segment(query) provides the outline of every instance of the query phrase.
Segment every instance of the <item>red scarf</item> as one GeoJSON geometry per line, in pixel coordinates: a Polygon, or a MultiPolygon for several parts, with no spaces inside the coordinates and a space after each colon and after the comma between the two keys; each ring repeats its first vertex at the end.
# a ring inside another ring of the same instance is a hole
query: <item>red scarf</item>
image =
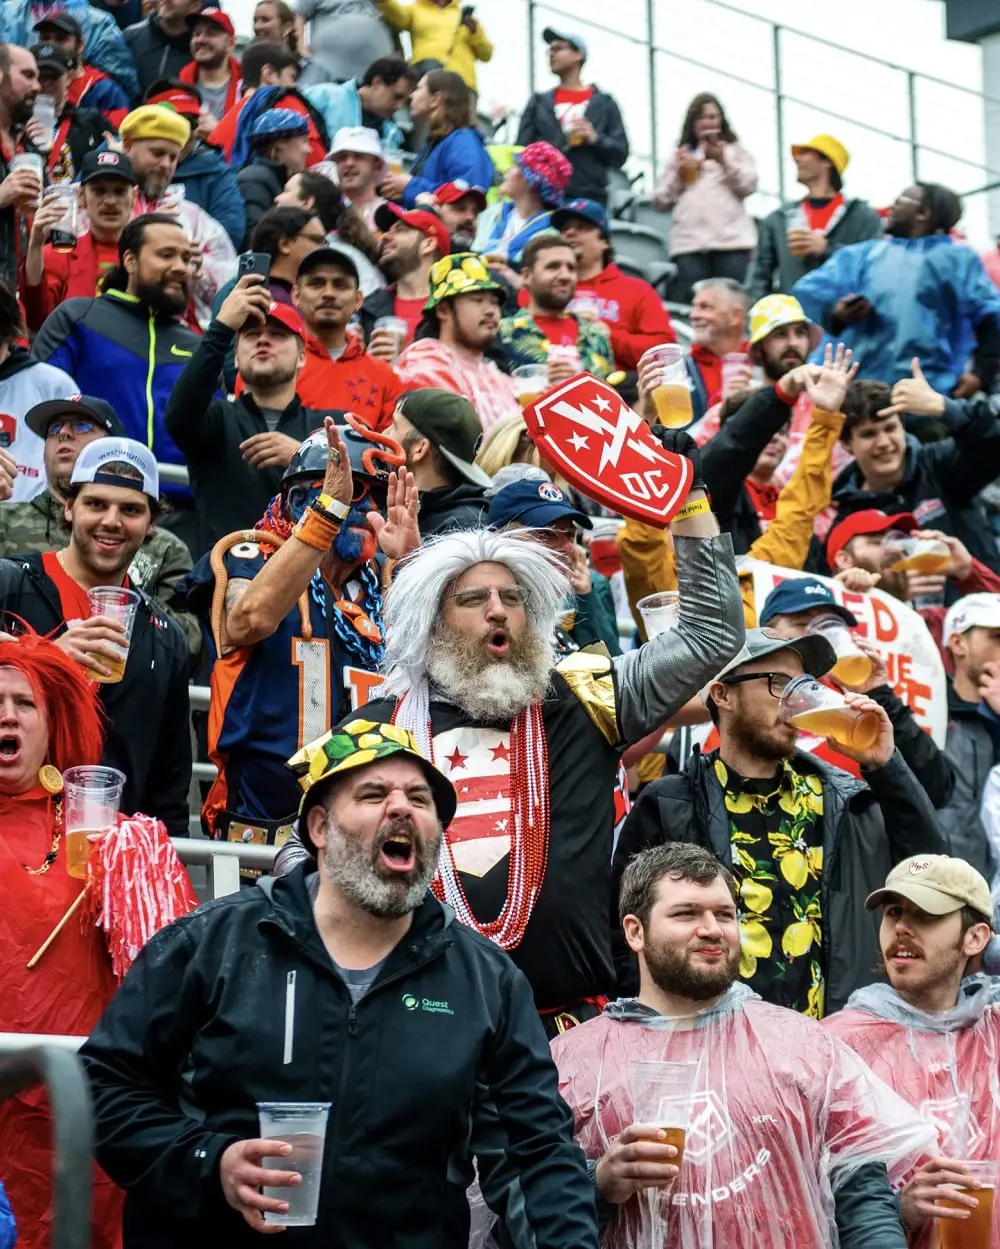
{"type": "MultiPolygon", "coordinates": [[[[241,65],[238,59],[231,56],[229,60],[229,80],[225,103],[224,112],[228,112],[237,102],[240,98],[240,90],[242,83],[241,72],[241,65]]],[[[191,61],[184,66],[178,75],[179,80],[190,85],[198,86],[198,78],[199,66],[197,62],[191,61]]],[[[196,121],[191,124],[196,126],[196,121]]]]}

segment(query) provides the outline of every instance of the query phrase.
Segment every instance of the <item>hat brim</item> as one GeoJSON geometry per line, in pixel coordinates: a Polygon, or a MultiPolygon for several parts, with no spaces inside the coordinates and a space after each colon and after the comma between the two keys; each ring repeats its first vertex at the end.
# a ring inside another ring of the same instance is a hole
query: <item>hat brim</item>
{"type": "Polygon", "coordinates": [[[778,330],[792,324],[804,324],[808,327],[810,342],[809,349],[810,353],[816,350],[822,339],[823,333],[821,328],[804,316],[803,318],[780,322],[758,338],[751,340],[748,346],[748,355],[754,364],[761,364],[762,354],[760,350],[767,337],[778,330]]]}
{"type": "MultiPolygon", "coordinates": [[[[865,910],[871,911],[884,904],[886,900],[896,897],[903,897],[930,915],[941,916],[955,912],[970,904],[964,901],[915,881],[904,881],[890,888],[882,888],[871,893],[865,901],[865,910]]],[[[988,918],[984,913],[983,921],[992,924],[992,914],[988,918]]]]}
{"type": "Polygon", "coordinates": [[[767,647],[759,649],[755,654],[741,654],[708,684],[723,680],[748,664],[784,650],[793,650],[798,654],[802,663],[804,673],[819,678],[831,670],[836,665],[837,657],[833,647],[827,639],[820,634],[806,634],[796,638],[773,638],[767,647]]]}
{"type": "Polygon", "coordinates": [[[593,528],[592,519],[582,512],[558,503],[539,502],[527,504],[514,514],[508,517],[503,523],[507,524],[516,521],[530,527],[544,528],[559,519],[569,518],[582,528],[589,530],[593,528]]]}
{"type": "Polygon", "coordinates": [[[110,434],[112,430],[103,417],[87,404],[67,399],[52,399],[36,405],[25,415],[25,423],[30,430],[42,439],[46,437],[48,426],[55,417],[68,415],[81,419],[89,419],[110,434]]]}
{"type": "Polygon", "coordinates": [[[564,225],[573,220],[581,221],[598,229],[605,240],[610,240],[609,227],[596,222],[585,213],[571,208],[562,207],[552,212],[550,220],[554,229],[561,231],[564,225]]]}
{"type": "Polygon", "coordinates": [[[490,476],[475,463],[462,460],[452,452],[438,443],[434,443],[436,450],[465,480],[473,484],[488,488],[492,483],[490,476]]]}
{"type": "Polygon", "coordinates": [[[352,257],[339,249],[331,246],[323,246],[307,253],[300,263],[296,272],[296,278],[308,273],[323,264],[330,264],[339,267],[353,276],[356,283],[361,284],[357,266],[352,257]]]}

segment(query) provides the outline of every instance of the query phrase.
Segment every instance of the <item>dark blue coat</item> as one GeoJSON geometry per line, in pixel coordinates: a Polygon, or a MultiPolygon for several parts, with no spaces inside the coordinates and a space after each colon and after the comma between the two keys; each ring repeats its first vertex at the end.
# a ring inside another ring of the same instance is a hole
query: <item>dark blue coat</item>
{"type": "Polygon", "coordinates": [[[226,162],[222,153],[217,148],[200,141],[191,153],[177,167],[174,180],[184,185],[186,199],[202,208],[222,225],[237,250],[241,245],[246,227],[244,204],[237,183],[235,173],[226,162]]]}

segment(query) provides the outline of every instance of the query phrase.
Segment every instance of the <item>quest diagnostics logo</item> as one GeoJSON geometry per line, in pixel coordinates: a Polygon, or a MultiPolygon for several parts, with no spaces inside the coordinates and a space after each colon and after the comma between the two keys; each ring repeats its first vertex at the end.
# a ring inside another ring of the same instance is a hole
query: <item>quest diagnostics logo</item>
{"type": "Polygon", "coordinates": [[[401,1000],[404,1007],[407,1011],[414,1011],[421,1010],[427,1013],[454,1015],[454,1011],[450,1007],[447,1001],[424,998],[418,998],[411,994],[403,994],[401,1000]]]}

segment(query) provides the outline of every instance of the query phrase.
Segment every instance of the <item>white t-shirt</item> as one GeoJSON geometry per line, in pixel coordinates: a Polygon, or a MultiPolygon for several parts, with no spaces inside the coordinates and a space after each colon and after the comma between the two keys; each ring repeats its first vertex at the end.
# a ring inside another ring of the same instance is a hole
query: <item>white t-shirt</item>
{"type": "Polygon", "coordinates": [[[54,398],[66,398],[80,393],[80,388],[70,376],[61,369],[42,362],[34,362],[0,380],[0,443],[13,457],[18,467],[11,502],[27,502],[43,492],[47,486],[43,455],[44,440],[27,428],[23,418],[28,411],[37,404],[54,398]]]}

